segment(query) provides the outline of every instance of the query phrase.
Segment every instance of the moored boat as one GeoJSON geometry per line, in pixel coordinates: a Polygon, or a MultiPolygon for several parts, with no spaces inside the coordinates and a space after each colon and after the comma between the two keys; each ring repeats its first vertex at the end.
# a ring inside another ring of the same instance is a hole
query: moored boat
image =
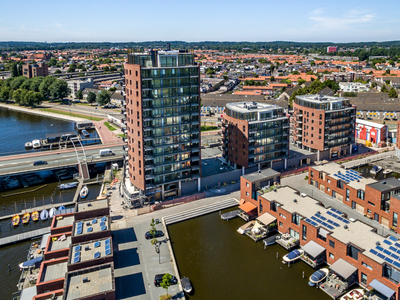
{"type": "Polygon", "coordinates": [[[102,200],[107,199],[107,196],[106,195],[103,195],[99,196],[95,199],[98,200],[102,200]]]}
{"type": "Polygon", "coordinates": [[[71,182],[69,183],[65,183],[60,185],[59,188],[60,190],[71,189],[76,187],[76,185],[77,187],[79,183],[77,182],[71,182]]]}
{"type": "Polygon", "coordinates": [[[56,212],[56,207],[55,209],[54,207],[50,209],[49,213],[49,217],[52,218],[53,218],[56,212]]]}
{"type": "Polygon", "coordinates": [[[83,186],[80,192],[80,198],[85,199],[88,195],[89,191],[86,185],[84,186],[83,186]]]}
{"type": "Polygon", "coordinates": [[[62,204],[59,208],[58,206],[58,211],[65,210],[66,209],[62,204]]]}
{"type": "Polygon", "coordinates": [[[49,214],[47,210],[45,208],[40,214],[40,219],[43,221],[47,220],[49,216],[49,214]]]}
{"type": "Polygon", "coordinates": [[[376,175],[377,174],[382,170],[382,168],[378,166],[373,166],[371,170],[370,169],[370,174],[376,175]]]}
{"type": "Polygon", "coordinates": [[[29,149],[33,147],[32,144],[32,142],[28,142],[26,143],[25,144],[25,148],[29,149]]]}
{"type": "Polygon", "coordinates": [[[32,146],[35,150],[36,149],[41,147],[41,143],[40,140],[36,140],[38,139],[32,141],[32,146]]]}
{"type": "Polygon", "coordinates": [[[83,128],[82,133],[85,137],[89,137],[90,133],[89,135],[89,132],[84,129],[83,128]]]}
{"type": "Polygon", "coordinates": [[[384,175],[387,175],[393,172],[391,169],[385,169],[383,172],[384,175]]]}
{"type": "Polygon", "coordinates": [[[275,235],[270,237],[269,237],[263,240],[263,242],[265,246],[269,246],[272,245],[276,243],[276,237],[275,235]]]}
{"type": "Polygon", "coordinates": [[[182,279],[181,277],[181,282],[183,290],[187,293],[191,293],[193,289],[191,283],[190,279],[187,277],[183,277],[182,279]]]}
{"type": "Polygon", "coordinates": [[[43,258],[43,256],[39,256],[37,257],[32,259],[25,262],[19,264],[19,268],[22,269],[28,269],[39,265],[43,258]]]}
{"type": "Polygon", "coordinates": [[[30,218],[30,214],[29,213],[25,213],[22,218],[22,223],[25,224],[29,223],[30,218]]]}
{"type": "Polygon", "coordinates": [[[32,221],[38,221],[39,219],[39,213],[37,211],[33,211],[35,212],[31,212],[33,213],[31,215],[32,221]]]}
{"type": "Polygon", "coordinates": [[[330,271],[326,268],[321,268],[323,269],[318,270],[311,275],[309,279],[308,285],[311,286],[315,286],[315,285],[320,283],[321,282],[328,276],[329,272],[330,271]]]}
{"type": "Polygon", "coordinates": [[[14,226],[18,226],[20,223],[20,216],[18,215],[14,215],[12,218],[12,225],[14,226]]]}
{"type": "Polygon", "coordinates": [[[296,261],[297,260],[304,254],[304,250],[298,249],[294,249],[296,250],[293,250],[289,253],[283,257],[283,263],[287,263],[296,261]]]}

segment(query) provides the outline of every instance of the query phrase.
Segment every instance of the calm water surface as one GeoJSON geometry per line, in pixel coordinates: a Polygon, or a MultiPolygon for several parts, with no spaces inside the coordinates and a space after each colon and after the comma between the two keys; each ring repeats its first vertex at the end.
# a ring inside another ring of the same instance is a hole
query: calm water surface
{"type": "Polygon", "coordinates": [[[53,133],[74,131],[73,121],[69,122],[57,119],[50,118],[8,110],[9,109],[0,108],[0,128],[1,132],[0,137],[0,156],[37,151],[35,150],[26,150],[24,146],[26,142],[36,139],[45,138],[46,134],[53,133]]]}
{"type": "Polygon", "coordinates": [[[308,286],[308,278],[315,271],[302,262],[296,262],[289,267],[282,264],[282,256],[287,254],[286,250],[277,244],[270,247],[265,251],[261,242],[256,243],[248,237],[239,234],[236,230],[245,223],[242,219],[237,218],[227,222],[220,219],[219,213],[211,214],[168,226],[168,228],[179,270],[181,276],[186,276],[191,279],[194,289],[194,294],[187,299],[204,299],[222,300],[229,299],[264,299],[285,300],[290,299],[325,300],[332,299],[321,290],[308,286]],[[280,259],[275,259],[278,251],[280,259]],[[301,278],[304,270],[305,278],[301,278]]]}

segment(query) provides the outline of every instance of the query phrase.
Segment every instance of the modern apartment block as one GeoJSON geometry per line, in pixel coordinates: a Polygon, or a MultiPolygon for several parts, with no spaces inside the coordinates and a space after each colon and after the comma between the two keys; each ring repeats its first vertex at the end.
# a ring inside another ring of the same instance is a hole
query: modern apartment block
{"type": "Polygon", "coordinates": [[[30,78],[34,77],[43,76],[48,76],[48,67],[46,63],[42,62],[38,63],[32,64],[27,64],[22,66],[22,72],[23,76],[30,78]]]}
{"type": "Polygon", "coordinates": [[[170,196],[179,196],[182,189],[199,189],[200,185],[201,164],[200,155],[200,118],[199,67],[194,61],[193,54],[183,50],[163,51],[156,51],[150,50],[144,53],[128,53],[128,58],[125,64],[126,98],[128,153],[128,166],[130,183],[141,196],[162,200],[170,196]]]}
{"type": "Polygon", "coordinates": [[[258,166],[259,169],[271,168],[273,163],[280,161],[284,164],[282,167],[286,169],[289,152],[289,117],[284,113],[283,108],[276,105],[252,102],[240,102],[227,104],[223,116],[223,122],[222,127],[224,144],[223,149],[223,156],[232,165],[242,169],[244,174],[244,169],[250,167],[258,166]]]}
{"type": "Polygon", "coordinates": [[[400,120],[397,120],[397,124],[396,139],[396,154],[399,159],[400,159],[400,120]]]}
{"type": "Polygon", "coordinates": [[[316,95],[304,95],[296,97],[293,103],[294,112],[293,115],[293,142],[299,147],[303,149],[318,153],[318,160],[334,158],[342,155],[351,154],[352,149],[352,145],[355,141],[356,107],[351,105],[349,100],[345,98],[316,95]]]}

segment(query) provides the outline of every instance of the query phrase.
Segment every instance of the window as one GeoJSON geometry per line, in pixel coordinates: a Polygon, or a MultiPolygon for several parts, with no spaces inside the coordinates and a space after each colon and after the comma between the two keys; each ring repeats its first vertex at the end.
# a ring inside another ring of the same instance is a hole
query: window
{"type": "Polygon", "coordinates": [[[274,202],[270,202],[270,210],[276,212],[277,212],[277,207],[276,202],[272,201],[274,202]]]}
{"type": "Polygon", "coordinates": [[[368,204],[374,207],[375,207],[375,204],[369,201],[368,200],[368,204]]]}
{"type": "Polygon", "coordinates": [[[373,268],[364,262],[362,262],[362,265],[370,270],[373,270],[371,269],[373,268]]]}
{"type": "Polygon", "coordinates": [[[367,284],[367,275],[363,273],[361,273],[361,283],[365,285],[367,284]]]}
{"type": "Polygon", "coordinates": [[[246,181],[246,186],[249,187],[249,183],[247,182],[246,181]]]}
{"type": "Polygon", "coordinates": [[[286,216],[281,213],[280,212],[279,216],[285,219],[286,219],[286,216]]]}
{"type": "Polygon", "coordinates": [[[292,223],[298,225],[299,227],[300,223],[300,216],[298,214],[294,213],[292,215],[292,223]]]}
{"type": "Polygon", "coordinates": [[[356,260],[358,260],[358,254],[360,251],[359,249],[352,245],[348,245],[347,247],[347,251],[346,255],[356,260]]]}
{"type": "Polygon", "coordinates": [[[329,258],[334,259],[334,254],[333,253],[329,253],[329,258]]]}
{"type": "Polygon", "coordinates": [[[335,242],[331,240],[329,240],[329,246],[333,248],[335,248],[335,242]]]}
{"type": "Polygon", "coordinates": [[[365,200],[365,192],[362,190],[358,190],[357,193],[357,198],[363,200],[365,200]]]}
{"type": "Polygon", "coordinates": [[[330,188],[328,186],[327,191],[330,192],[330,188]]]}
{"type": "Polygon", "coordinates": [[[371,214],[372,211],[369,209],[367,209],[367,213],[370,214],[371,214]]]}
{"type": "Polygon", "coordinates": [[[343,189],[344,185],[342,181],[341,180],[337,180],[337,186],[338,188],[343,189]]]}
{"type": "Polygon", "coordinates": [[[383,270],[383,276],[388,279],[397,284],[400,282],[400,271],[397,270],[388,265],[384,265],[383,270]]]}
{"type": "Polygon", "coordinates": [[[304,224],[302,227],[302,238],[305,242],[307,239],[307,228],[304,224]]]}
{"type": "Polygon", "coordinates": [[[259,209],[261,214],[263,211],[263,205],[260,203],[259,207],[261,207],[259,209]]]}
{"type": "Polygon", "coordinates": [[[300,237],[298,232],[297,232],[290,228],[289,231],[290,236],[291,236],[296,239],[299,240],[300,237]]]}
{"type": "Polygon", "coordinates": [[[393,215],[393,224],[391,224],[395,227],[397,227],[398,218],[398,214],[394,212],[393,215]]]}
{"type": "Polygon", "coordinates": [[[311,171],[311,177],[313,177],[313,171],[311,171]]]}
{"type": "Polygon", "coordinates": [[[330,183],[331,182],[330,179],[327,179],[327,182],[330,183]]]}
{"type": "Polygon", "coordinates": [[[356,209],[356,202],[352,201],[352,209],[356,209]]]}
{"type": "Polygon", "coordinates": [[[246,196],[249,196],[249,192],[246,192],[246,196]]]}
{"type": "Polygon", "coordinates": [[[346,201],[349,201],[350,191],[349,189],[346,189],[346,201]]]}

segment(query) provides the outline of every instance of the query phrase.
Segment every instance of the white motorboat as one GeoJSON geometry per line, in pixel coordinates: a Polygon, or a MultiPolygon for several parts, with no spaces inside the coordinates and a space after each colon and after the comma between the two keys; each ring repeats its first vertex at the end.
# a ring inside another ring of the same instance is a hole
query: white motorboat
{"type": "Polygon", "coordinates": [[[49,215],[48,211],[45,209],[40,213],[40,219],[43,221],[48,219],[49,215]]]}
{"type": "Polygon", "coordinates": [[[80,192],[80,197],[81,199],[85,199],[88,195],[89,191],[86,185],[84,186],[83,186],[80,192]]]}
{"type": "Polygon", "coordinates": [[[84,129],[83,131],[82,129],[82,135],[85,137],[89,137],[90,133],[89,135],[89,132],[84,129]]]}
{"type": "Polygon", "coordinates": [[[289,253],[283,257],[283,263],[287,263],[296,261],[297,260],[304,254],[304,250],[300,249],[296,249],[294,250],[293,250],[289,253]]]}
{"type": "Polygon", "coordinates": [[[376,175],[377,174],[382,170],[382,168],[378,166],[373,166],[371,170],[370,169],[370,174],[376,175]]]}
{"type": "Polygon", "coordinates": [[[55,216],[56,212],[56,207],[55,209],[54,207],[50,209],[49,213],[49,217],[52,218],[55,216]]]}
{"type": "Polygon", "coordinates": [[[22,270],[23,269],[27,269],[40,266],[40,262],[43,260],[43,256],[39,256],[30,260],[19,264],[19,268],[22,270]]]}
{"type": "Polygon", "coordinates": [[[41,147],[41,143],[40,140],[33,140],[32,142],[32,146],[35,150],[36,149],[41,147]]]}
{"type": "Polygon", "coordinates": [[[29,149],[33,147],[32,142],[29,142],[25,143],[25,148],[29,149]]]}
{"type": "Polygon", "coordinates": [[[184,278],[181,278],[181,282],[183,290],[187,293],[191,293],[193,289],[191,283],[190,279],[186,277],[182,277],[184,278]]]}
{"type": "Polygon", "coordinates": [[[321,268],[323,269],[318,270],[311,275],[309,279],[308,285],[310,286],[314,286],[318,284],[324,280],[328,275],[329,273],[329,269],[325,268],[321,268]]]}
{"type": "Polygon", "coordinates": [[[384,175],[387,175],[393,172],[391,169],[385,169],[383,172],[384,175]]]}

